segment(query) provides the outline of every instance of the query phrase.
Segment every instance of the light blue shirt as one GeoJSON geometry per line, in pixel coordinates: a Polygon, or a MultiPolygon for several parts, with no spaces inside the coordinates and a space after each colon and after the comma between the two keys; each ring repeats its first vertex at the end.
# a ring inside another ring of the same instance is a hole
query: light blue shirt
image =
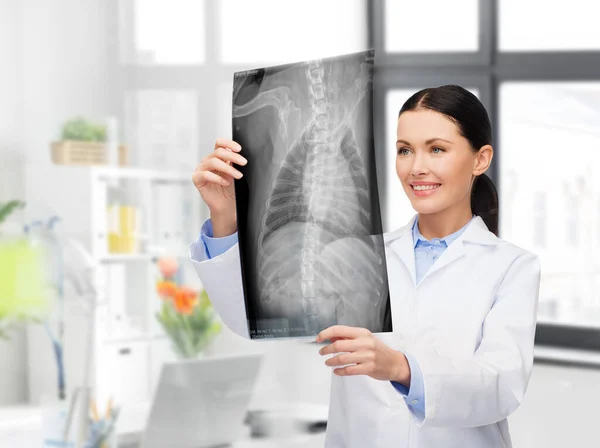
{"type": "MultiPolygon", "coordinates": [[[[238,241],[238,233],[236,232],[233,234],[225,237],[215,238],[213,231],[212,220],[206,220],[201,229],[199,240],[204,248],[206,256],[209,259],[217,257],[225,252],[235,245],[238,241]]],[[[202,258],[192,253],[192,259],[198,259],[202,258]]]]}
{"type": "MultiPolygon", "coordinates": [[[[416,280],[417,285],[428,270],[451,243],[457,239],[467,227],[472,220],[459,230],[446,237],[427,240],[420,232],[418,228],[418,215],[412,227],[413,244],[415,256],[416,280]]],[[[408,407],[421,418],[424,418],[425,401],[424,396],[424,384],[422,372],[416,359],[408,353],[404,353],[407,359],[411,373],[411,380],[408,388],[399,383],[392,381],[392,385],[403,395],[408,407]]],[[[204,247],[206,258],[210,259],[219,256],[235,245],[239,241],[237,232],[231,235],[220,238],[213,238],[212,222],[209,218],[202,226],[198,242],[204,247]]],[[[192,253],[192,259],[200,259],[201,257],[192,253]]]]}

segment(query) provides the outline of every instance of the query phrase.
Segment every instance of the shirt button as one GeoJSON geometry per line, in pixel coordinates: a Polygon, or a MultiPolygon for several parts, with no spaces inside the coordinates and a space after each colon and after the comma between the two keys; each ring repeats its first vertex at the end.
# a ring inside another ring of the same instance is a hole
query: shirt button
{"type": "Polygon", "coordinates": [[[414,399],[416,400],[412,400],[412,404],[415,405],[418,403],[418,400],[414,399]]]}
{"type": "Polygon", "coordinates": [[[434,244],[437,245],[441,244],[440,243],[440,241],[438,240],[434,240],[434,244]]]}

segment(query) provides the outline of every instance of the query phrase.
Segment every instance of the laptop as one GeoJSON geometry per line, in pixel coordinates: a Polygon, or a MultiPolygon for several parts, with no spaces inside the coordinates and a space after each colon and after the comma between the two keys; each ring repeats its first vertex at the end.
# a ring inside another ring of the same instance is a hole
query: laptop
{"type": "Polygon", "coordinates": [[[247,410],[257,378],[263,355],[259,354],[239,354],[206,358],[198,360],[169,363],[163,365],[141,446],[145,448],[203,448],[229,446],[239,438],[244,425],[247,410]]]}

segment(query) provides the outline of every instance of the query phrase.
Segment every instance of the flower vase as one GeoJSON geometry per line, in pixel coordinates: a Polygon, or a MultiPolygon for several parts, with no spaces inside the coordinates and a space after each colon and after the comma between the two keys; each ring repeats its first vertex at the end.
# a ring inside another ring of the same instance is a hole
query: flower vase
{"type": "Polygon", "coordinates": [[[184,348],[178,346],[178,345],[175,341],[171,340],[171,347],[177,361],[188,361],[193,360],[200,359],[204,357],[204,349],[200,351],[185,350],[184,348]]]}
{"type": "Polygon", "coordinates": [[[181,363],[193,361],[203,359],[205,356],[204,352],[200,352],[195,354],[185,355],[185,356],[175,351],[176,362],[181,362],[181,363]]]}
{"type": "Polygon", "coordinates": [[[178,275],[178,265],[175,259],[163,258],[157,263],[163,277],[157,283],[157,292],[162,301],[161,309],[156,313],[156,317],[165,333],[171,342],[174,353],[179,360],[197,359],[202,356],[206,348],[220,331],[221,325],[216,318],[215,311],[212,306],[205,290],[199,291],[187,286],[181,286],[177,283],[178,275]]]}

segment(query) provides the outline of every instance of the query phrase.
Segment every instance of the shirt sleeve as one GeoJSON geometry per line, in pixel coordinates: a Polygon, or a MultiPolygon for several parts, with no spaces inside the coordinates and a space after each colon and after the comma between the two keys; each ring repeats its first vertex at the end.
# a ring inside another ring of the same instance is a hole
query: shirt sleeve
{"type": "Polygon", "coordinates": [[[397,382],[393,381],[390,383],[403,395],[409,409],[414,413],[421,418],[423,418],[425,409],[424,386],[423,375],[418,363],[414,357],[410,354],[405,352],[404,355],[406,356],[411,372],[411,379],[409,388],[397,382]]]}
{"type": "Polygon", "coordinates": [[[213,238],[213,231],[212,222],[209,218],[203,224],[198,238],[196,242],[192,244],[191,251],[191,259],[199,262],[207,259],[211,259],[221,255],[238,243],[238,233],[236,232],[233,234],[225,237],[213,238]]]}

